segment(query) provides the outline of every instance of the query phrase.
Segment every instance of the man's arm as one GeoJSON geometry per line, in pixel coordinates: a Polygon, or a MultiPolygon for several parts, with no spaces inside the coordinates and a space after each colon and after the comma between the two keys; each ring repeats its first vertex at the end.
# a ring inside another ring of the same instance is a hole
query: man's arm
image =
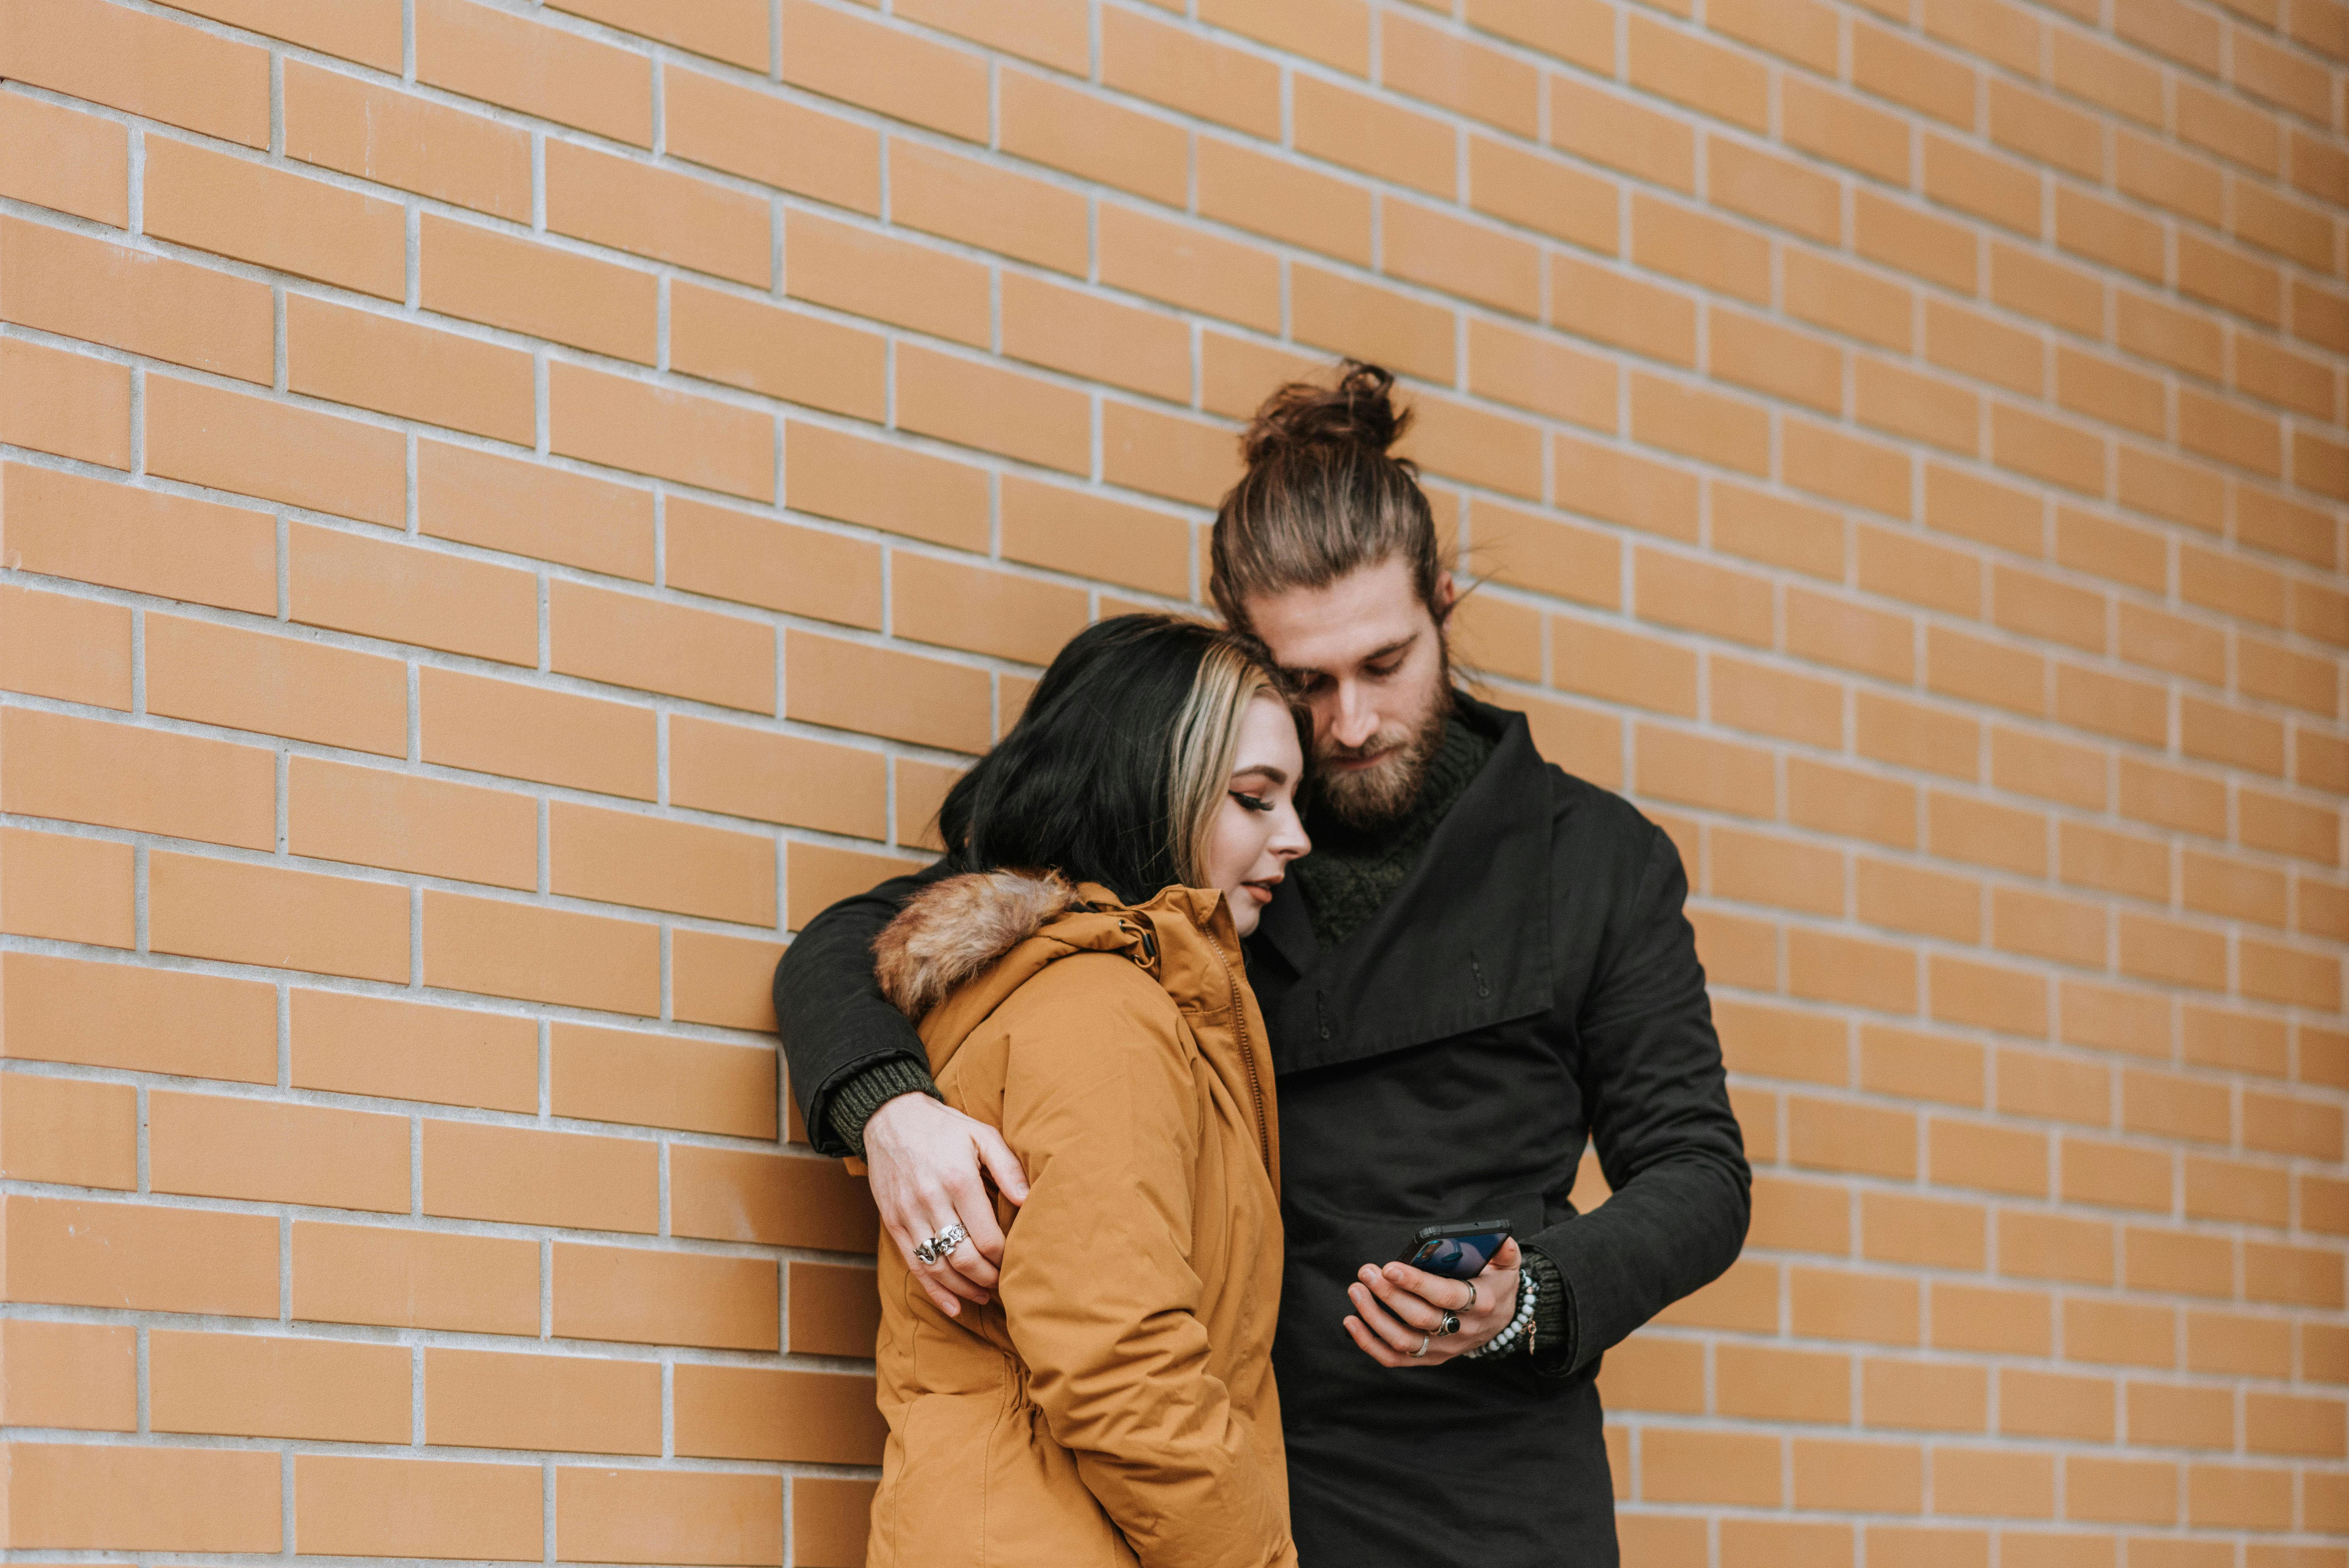
{"type": "Polygon", "coordinates": [[[916,1281],[944,1314],[957,1315],[962,1300],[985,1304],[997,1285],[1003,1238],[980,1175],[985,1171],[1015,1204],[1026,1200],[1027,1182],[1019,1162],[996,1130],[945,1105],[937,1096],[916,1029],[881,993],[874,977],[873,942],[911,896],[954,869],[942,862],[835,904],[810,922],[779,962],[772,987],[780,1036],[812,1143],[821,1153],[862,1155],[867,1161],[874,1202],[888,1237],[899,1247],[916,1281]],[[915,1249],[960,1222],[969,1240],[936,1263],[923,1263],[915,1249]]]}
{"type": "Polygon", "coordinates": [[[874,942],[916,892],[948,872],[942,861],[833,904],[808,923],[778,962],[772,984],[774,1007],[792,1085],[815,1151],[831,1156],[862,1155],[864,1125],[885,1100],[905,1092],[934,1093],[926,1052],[912,1022],[882,995],[874,976],[874,942]]]}
{"type": "Polygon", "coordinates": [[[1609,936],[1579,1019],[1584,1085],[1597,1152],[1613,1195],[1593,1212],[1549,1228],[1526,1243],[1554,1264],[1565,1286],[1554,1344],[1536,1344],[1537,1363],[1559,1375],[1581,1368],[1670,1305],[1723,1274],[1742,1248],[1749,1217],[1750,1171],[1726,1091],[1725,1075],[1692,930],[1682,912],[1688,884],[1676,850],[1663,831],[1651,828],[1652,839],[1632,900],[1609,936]]]}

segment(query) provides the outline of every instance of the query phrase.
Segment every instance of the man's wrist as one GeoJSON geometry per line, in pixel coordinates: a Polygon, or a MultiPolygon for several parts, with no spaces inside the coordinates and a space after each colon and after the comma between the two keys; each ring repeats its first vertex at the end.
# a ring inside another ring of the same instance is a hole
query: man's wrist
{"type": "Polygon", "coordinates": [[[1531,1355],[1537,1370],[1549,1373],[1562,1372],[1573,1363],[1572,1306],[1563,1275],[1556,1262],[1537,1249],[1527,1247],[1523,1250],[1523,1266],[1537,1284],[1538,1291],[1531,1338],[1531,1355]]]}
{"type": "Polygon", "coordinates": [[[921,1067],[905,1057],[892,1057],[864,1069],[831,1091],[825,1117],[833,1137],[859,1158],[864,1155],[864,1133],[872,1117],[884,1104],[906,1093],[921,1093],[939,1098],[934,1082],[921,1067]]]}

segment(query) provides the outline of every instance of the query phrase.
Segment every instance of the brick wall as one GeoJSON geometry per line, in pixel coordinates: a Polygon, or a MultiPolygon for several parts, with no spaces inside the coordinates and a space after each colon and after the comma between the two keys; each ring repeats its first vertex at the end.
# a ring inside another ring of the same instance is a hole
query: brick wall
{"type": "Polygon", "coordinates": [[[0,1163],[5,1163],[9,1548],[728,1563],[854,1563],[879,1434],[870,1406],[870,1208],[779,1109],[764,977],[806,913],[918,853],[945,781],[1015,713],[1040,662],[1089,617],[1201,599],[1205,529],[1243,415],[1278,380],[1353,351],[1407,375],[1431,490],[1484,583],[1464,612],[1467,651],[1558,762],[1638,798],[1679,840],[1757,1174],[1753,1243],[1731,1274],[1610,1356],[1603,1383],[1633,1563],[2317,1568],[2349,1531],[2342,827],[2349,335],[2349,10],[2331,0],[0,0],[0,1163]]]}

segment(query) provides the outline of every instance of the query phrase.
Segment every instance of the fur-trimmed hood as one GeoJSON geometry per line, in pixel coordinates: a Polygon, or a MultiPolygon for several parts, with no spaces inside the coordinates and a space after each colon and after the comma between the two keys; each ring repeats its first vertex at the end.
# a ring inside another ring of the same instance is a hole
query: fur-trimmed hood
{"type": "MultiPolygon", "coordinates": [[[[1268,1067],[1254,1058],[1266,1032],[1245,979],[1245,960],[1227,903],[1217,891],[1170,885],[1139,905],[1128,905],[1110,888],[1092,882],[1073,883],[1057,872],[1006,870],[947,876],[917,892],[874,942],[875,977],[885,997],[916,1023],[934,1078],[944,1087],[949,1062],[997,1011],[1063,959],[1112,956],[1120,961],[1107,970],[1085,963],[1045,986],[1063,1002],[1082,994],[1079,1007],[1098,1027],[1109,1015],[1093,1009],[1130,1005],[1135,994],[1115,976],[1138,973],[1181,1014],[1198,1046],[1253,1108],[1267,1090],[1268,1067]]],[[[1255,1115],[1264,1163],[1278,1186],[1278,1143],[1268,1113],[1255,1115]]]]}
{"type": "Polygon", "coordinates": [[[1076,889],[1058,873],[1002,870],[948,877],[932,884],[912,898],[874,942],[876,976],[884,995],[907,1016],[917,1021],[959,987],[1081,901],[1076,889]]]}

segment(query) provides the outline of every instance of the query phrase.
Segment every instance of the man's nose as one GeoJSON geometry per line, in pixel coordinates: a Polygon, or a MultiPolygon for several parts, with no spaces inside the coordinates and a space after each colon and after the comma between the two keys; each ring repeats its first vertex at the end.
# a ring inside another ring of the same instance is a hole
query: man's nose
{"type": "Polygon", "coordinates": [[[1337,696],[1335,719],[1331,727],[1332,737],[1341,745],[1353,748],[1361,745],[1376,733],[1378,727],[1377,715],[1357,686],[1348,683],[1340,686],[1337,696]]]}

